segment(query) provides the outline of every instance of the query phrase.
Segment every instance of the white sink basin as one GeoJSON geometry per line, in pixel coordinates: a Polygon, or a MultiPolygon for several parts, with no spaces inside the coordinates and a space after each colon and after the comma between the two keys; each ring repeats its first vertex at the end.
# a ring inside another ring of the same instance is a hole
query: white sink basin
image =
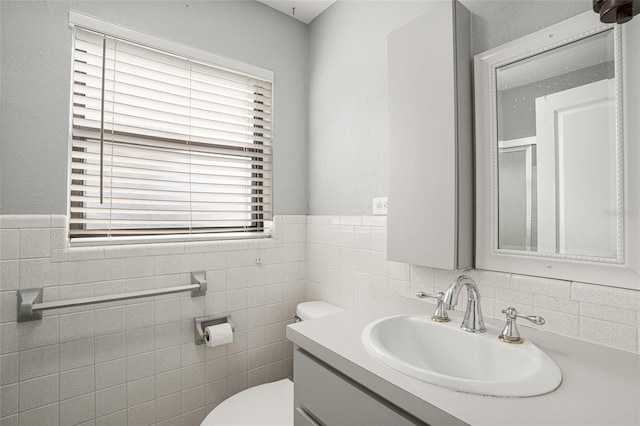
{"type": "Polygon", "coordinates": [[[392,369],[419,380],[459,391],[484,395],[518,397],[541,395],[555,390],[561,382],[562,374],[554,361],[536,346],[527,340],[521,344],[509,344],[498,340],[499,331],[488,327],[487,333],[469,333],[459,328],[459,321],[444,323],[433,322],[428,315],[401,315],[380,319],[367,325],[362,334],[362,341],[369,354],[392,369]]]}

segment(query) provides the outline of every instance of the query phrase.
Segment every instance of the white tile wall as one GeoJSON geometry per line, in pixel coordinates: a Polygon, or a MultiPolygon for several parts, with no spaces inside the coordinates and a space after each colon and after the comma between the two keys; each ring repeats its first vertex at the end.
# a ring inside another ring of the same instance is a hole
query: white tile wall
{"type": "MultiPolygon", "coordinates": [[[[325,300],[347,308],[367,304],[375,300],[383,300],[399,295],[409,296],[421,290],[431,293],[444,290],[462,271],[448,271],[386,261],[386,218],[382,216],[307,216],[307,298],[317,300],[325,300]]],[[[513,306],[523,313],[530,313],[544,316],[547,322],[541,329],[633,352],[640,352],[640,292],[590,284],[479,270],[464,271],[480,286],[482,310],[485,317],[502,318],[501,309],[513,306]]]]}
{"type": "Polygon", "coordinates": [[[247,387],[292,375],[292,346],[285,343],[284,326],[292,321],[296,305],[305,298],[304,277],[306,253],[306,218],[295,216],[276,217],[273,239],[260,240],[68,248],[66,220],[63,216],[24,216],[2,215],[0,221],[0,425],[67,425],[78,424],[113,425],[197,425],[212,408],[227,397],[247,387]],[[44,299],[49,301],[166,287],[189,284],[192,270],[206,270],[209,291],[205,297],[191,298],[188,293],[162,296],[45,312],[41,321],[16,324],[16,289],[45,286],[44,299]],[[193,317],[230,312],[237,330],[234,343],[214,349],[194,344],[193,317]]]}
{"type": "MultiPolygon", "coordinates": [[[[386,218],[378,216],[289,216],[276,218],[274,239],[264,240],[69,248],[66,239],[66,219],[62,216],[0,216],[0,425],[67,424],[117,425],[198,425],[207,413],[222,400],[246,388],[293,374],[292,345],[285,338],[285,325],[291,322],[296,304],[304,299],[325,300],[348,308],[423,290],[429,292],[441,291],[463,271],[446,271],[386,261],[386,218]],[[206,269],[209,292],[205,297],[193,299],[187,293],[46,312],[41,322],[15,323],[16,289],[45,286],[45,301],[127,292],[188,284],[191,270],[206,269]],[[213,349],[194,345],[193,317],[230,311],[237,330],[232,344],[213,349]]],[[[500,309],[510,306],[546,317],[545,330],[639,353],[640,327],[640,292],[580,283],[477,270],[466,271],[481,287],[483,313],[488,317],[501,318],[500,309]]]]}

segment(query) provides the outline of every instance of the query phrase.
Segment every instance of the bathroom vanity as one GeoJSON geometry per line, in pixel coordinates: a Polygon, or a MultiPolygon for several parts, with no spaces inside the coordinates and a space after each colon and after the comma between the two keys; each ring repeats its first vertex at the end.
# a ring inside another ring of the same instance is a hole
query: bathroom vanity
{"type": "MultiPolygon", "coordinates": [[[[295,426],[326,425],[404,425],[419,424],[448,425],[636,425],[640,424],[640,359],[639,355],[521,326],[522,337],[531,341],[553,359],[562,371],[563,381],[554,392],[534,397],[516,398],[495,397],[459,392],[420,381],[395,371],[376,360],[368,354],[361,340],[362,332],[368,324],[382,318],[403,314],[432,315],[435,306],[415,299],[400,297],[316,320],[292,324],[287,327],[287,336],[296,346],[294,358],[295,404],[295,426]]],[[[505,324],[501,321],[486,319],[488,333],[493,333],[505,324]]],[[[449,313],[453,323],[459,326],[463,317],[458,310],[449,313]]]]}

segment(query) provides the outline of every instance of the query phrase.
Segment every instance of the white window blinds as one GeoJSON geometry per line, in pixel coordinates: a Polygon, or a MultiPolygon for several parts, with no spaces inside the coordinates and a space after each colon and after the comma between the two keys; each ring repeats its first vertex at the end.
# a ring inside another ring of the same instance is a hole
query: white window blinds
{"type": "Polygon", "coordinates": [[[73,103],[70,202],[70,238],[181,234],[224,233],[234,237],[241,233],[261,233],[272,215],[271,82],[76,27],[73,68],[73,103]]]}

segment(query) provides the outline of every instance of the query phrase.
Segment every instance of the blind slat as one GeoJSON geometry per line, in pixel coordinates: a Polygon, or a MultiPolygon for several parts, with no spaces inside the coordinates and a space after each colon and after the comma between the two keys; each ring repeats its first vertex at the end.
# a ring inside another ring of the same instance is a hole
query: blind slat
{"type": "MultiPolygon", "coordinates": [[[[271,149],[270,145],[261,145],[245,143],[235,143],[230,141],[218,140],[209,140],[205,143],[192,140],[190,144],[198,147],[198,151],[203,155],[221,155],[232,156],[242,155],[254,157],[260,157],[260,154],[265,154],[267,158],[271,158],[271,149]]],[[[111,133],[107,135],[109,143],[125,145],[134,148],[140,146],[154,147],[158,150],[180,150],[179,146],[183,147],[187,146],[187,140],[167,140],[147,139],[120,133],[111,133]]],[[[90,149],[95,146],[99,146],[99,132],[94,129],[78,128],[74,128],[74,136],[78,138],[74,143],[74,146],[90,149]]]]}
{"type": "MultiPolygon", "coordinates": [[[[229,234],[232,237],[238,237],[249,232],[246,228],[240,227],[208,228],[203,227],[190,229],[185,228],[181,229],[167,229],[169,230],[158,229],[146,230],[142,229],[134,231],[116,229],[112,230],[110,235],[111,237],[136,236],[151,236],[174,235],[214,234],[219,233],[229,234]],[[239,235],[231,235],[234,233],[241,234],[239,235]]],[[[76,233],[76,238],[87,237],[101,237],[90,230],[80,231],[76,233]]],[[[262,227],[255,227],[252,232],[261,232],[266,229],[262,227]]]]}
{"type": "MultiPolygon", "coordinates": [[[[160,186],[151,182],[145,186],[145,179],[139,179],[114,177],[108,176],[109,181],[108,185],[115,188],[122,189],[134,189],[134,184],[136,189],[147,189],[155,187],[157,192],[172,194],[176,192],[185,192],[208,193],[220,187],[219,194],[224,194],[226,190],[233,193],[251,193],[252,190],[258,191],[271,187],[266,185],[246,185],[237,182],[208,184],[209,183],[191,183],[187,181],[182,182],[172,181],[161,181],[165,186],[160,186]]],[[[71,176],[72,180],[83,181],[83,187],[88,191],[93,188],[99,188],[100,180],[98,175],[87,175],[72,173],[71,176]],[[85,185],[84,181],[88,182],[85,185]]],[[[76,189],[81,185],[75,185],[76,189]]],[[[211,193],[216,194],[216,192],[211,193]]]]}
{"type": "MultiPolygon", "coordinates": [[[[157,99],[150,97],[151,94],[140,91],[135,95],[119,93],[117,100],[118,104],[141,107],[145,107],[160,111],[172,111],[170,113],[188,115],[190,111],[199,118],[220,117],[219,121],[244,122],[251,120],[266,127],[271,125],[271,116],[267,110],[259,111],[250,107],[253,105],[243,106],[236,106],[223,103],[221,98],[218,102],[187,99],[177,96],[167,96],[157,99]]],[[[76,84],[74,103],[80,104],[87,108],[99,108],[101,93],[100,89],[76,84]]],[[[110,110],[114,109],[112,100],[115,96],[112,91],[106,90],[105,95],[106,103],[110,110]]]]}
{"type": "MultiPolygon", "coordinates": [[[[271,203],[248,202],[242,198],[236,201],[232,200],[240,197],[227,197],[233,199],[226,201],[216,201],[216,203],[204,201],[185,200],[181,201],[179,199],[165,200],[150,200],[132,197],[126,198],[119,198],[111,196],[110,202],[117,205],[124,204],[135,203],[135,205],[146,206],[155,205],[170,208],[182,206],[190,204],[194,209],[203,208],[210,208],[213,210],[220,210],[228,208],[233,209],[242,206],[244,207],[248,204],[254,206],[263,206],[268,207],[271,203]]],[[[80,202],[91,203],[95,203],[95,198],[87,196],[71,196],[71,200],[80,202]]]]}
{"type": "MultiPolygon", "coordinates": [[[[240,160],[233,158],[201,158],[195,157],[190,159],[192,172],[203,175],[225,175],[226,173],[241,172],[245,175],[248,172],[254,173],[259,170],[266,172],[272,170],[271,163],[255,159],[261,156],[254,156],[254,161],[248,160],[240,160]]],[[[125,155],[120,153],[114,158],[108,158],[108,163],[123,170],[132,169],[151,170],[166,169],[172,167],[173,163],[171,158],[157,158],[151,157],[143,160],[135,161],[138,159],[133,154],[125,155]]],[[[95,170],[99,165],[100,158],[99,153],[94,153],[83,151],[74,151],[72,155],[73,160],[81,165],[74,167],[86,170],[95,170]]],[[[167,157],[171,155],[175,158],[175,153],[168,152],[167,157]]],[[[189,156],[185,156],[185,163],[189,156]]]]}
{"type": "MultiPolygon", "coordinates": [[[[211,131],[196,134],[192,132],[186,134],[179,131],[185,130],[185,126],[174,126],[174,128],[163,128],[143,127],[134,123],[119,123],[113,124],[105,120],[105,130],[109,133],[115,132],[130,135],[138,134],[142,137],[164,139],[180,139],[200,142],[203,143],[218,143],[247,148],[254,146],[256,142],[270,144],[270,136],[244,134],[246,135],[234,134],[229,132],[211,131]]],[[[87,129],[96,129],[96,123],[100,122],[95,120],[89,120],[79,117],[73,117],[73,125],[87,129]]],[[[105,119],[112,116],[105,113],[105,119]]],[[[255,129],[259,132],[262,129],[255,129]]]]}
{"type": "MultiPolygon", "coordinates": [[[[198,136],[211,139],[248,140],[263,140],[271,137],[269,123],[264,123],[267,127],[256,128],[255,125],[262,125],[262,121],[246,119],[244,123],[216,120],[212,117],[204,118],[193,116],[152,111],[146,108],[123,105],[115,105],[105,102],[105,127],[116,130],[121,126],[138,127],[143,134],[147,129],[170,133],[198,136]],[[261,136],[256,135],[258,129],[261,136]],[[114,110],[108,110],[111,106],[114,110]]],[[[74,107],[74,115],[84,114],[84,119],[93,121],[93,126],[87,121],[73,120],[79,125],[83,124],[87,127],[100,127],[100,111],[89,108],[74,107]]]]}
{"type": "MultiPolygon", "coordinates": [[[[189,145],[185,145],[186,149],[163,151],[150,153],[148,158],[138,160],[137,154],[145,150],[141,148],[115,147],[109,143],[105,149],[105,163],[113,167],[118,167],[130,169],[153,170],[181,173],[181,170],[175,170],[176,163],[182,163],[190,166],[192,173],[209,174],[231,174],[246,176],[248,172],[255,172],[259,169],[266,171],[271,170],[271,163],[264,158],[264,154],[258,153],[253,154],[247,153],[224,157],[218,154],[205,156],[188,150],[189,145]]],[[[92,164],[98,164],[100,160],[99,152],[79,151],[73,151],[72,155],[74,160],[91,167],[92,164]]]]}

